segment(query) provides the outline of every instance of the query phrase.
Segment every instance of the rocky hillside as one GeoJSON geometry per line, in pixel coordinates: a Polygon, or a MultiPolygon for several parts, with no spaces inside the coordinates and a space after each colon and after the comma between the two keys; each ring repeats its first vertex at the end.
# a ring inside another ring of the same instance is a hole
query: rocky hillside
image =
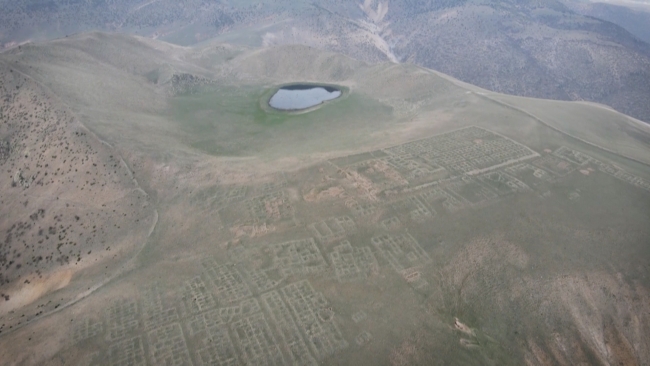
{"type": "Polygon", "coordinates": [[[0,64],[0,325],[0,333],[79,299],[79,295],[92,288],[79,286],[92,278],[95,284],[100,284],[118,273],[118,267],[145,243],[154,213],[148,195],[138,186],[129,168],[113,148],[103,143],[77,121],[74,114],[59,102],[56,97],[12,65],[0,64]],[[58,292],[56,300],[45,296],[49,293],[69,286],[70,291],[58,292]],[[23,307],[25,314],[12,314],[12,309],[23,307]]]}
{"type": "Polygon", "coordinates": [[[534,2],[469,3],[444,9],[434,9],[409,13],[408,8],[393,15],[389,12],[386,18],[395,39],[394,52],[400,60],[408,61],[438,70],[481,87],[504,93],[550,99],[596,101],[643,120],[650,121],[650,112],[647,101],[650,96],[650,47],[614,24],[576,14],[558,2],[534,2]]]}

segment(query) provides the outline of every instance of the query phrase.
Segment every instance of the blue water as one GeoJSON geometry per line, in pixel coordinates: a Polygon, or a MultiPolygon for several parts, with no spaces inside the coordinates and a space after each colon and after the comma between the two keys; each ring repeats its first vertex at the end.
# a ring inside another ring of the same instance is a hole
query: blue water
{"type": "Polygon", "coordinates": [[[280,88],[271,98],[269,101],[269,105],[275,109],[284,110],[299,110],[309,108],[330,100],[337,98],[341,95],[341,91],[334,88],[309,85],[293,85],[280,88]]]}

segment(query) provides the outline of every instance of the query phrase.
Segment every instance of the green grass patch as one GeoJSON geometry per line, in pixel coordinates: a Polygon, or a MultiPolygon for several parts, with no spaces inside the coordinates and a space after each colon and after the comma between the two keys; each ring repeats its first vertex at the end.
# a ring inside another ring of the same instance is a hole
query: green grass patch
{"type": "Polygon", "coordinates": [[[184,143],[208,154],[219,156],[244,156],[255,155],[267,150],[277,150],[282,148],[282,144],[291,144],[298,146],[310,140],[314,149],[319,150],[328,146],[347,144],[354,147],[356,131],[379,127],[378,123],[392,120],[392,112],[391,108],[363,95],[351,93],[349,89],[338,86],[343,92],[341,97],[318,106],[310,110],[290,112],[276,110],[268,106],[268,100],[280,86],[272,88],[252,86],[221,86],[217,89],[199,93],[179,96],[172,98],[170,113],[184,135],[184,143]]]}

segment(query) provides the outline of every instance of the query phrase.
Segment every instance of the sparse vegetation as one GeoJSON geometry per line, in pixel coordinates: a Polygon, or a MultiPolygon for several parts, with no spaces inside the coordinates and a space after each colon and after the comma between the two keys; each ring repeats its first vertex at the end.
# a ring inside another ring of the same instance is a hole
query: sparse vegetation
{"type": "Polygon", "coordinates": [[[650,359],[648,302],[650,216],[650,129],[626,116],[600,106],[497,95],[414,65],[371,64],[301,45],[256,49],[214,44],[188,49],[142,38],[94,33],[9,50],[0,54],[0,138],[9,148],[0,170],[0,356],[22,364],[160,364],[169,360],[179,364],[260,364],[272,359],[277,364],[457,364],[592,363],[627,364],[650,359]],[[341,85],[346,94],[308,113],[288,113],[262,108],[277,87],[294,81],[341,85]]]}
{"type": "MultiPolygon", "coordinates": [[[[2,205],[0,228],[3,239],[0,245],[0,288],[15,289],[17,284],[23,284],[26,291],[36,291],[72,263],[78,264],[99,258],[90,256],[92,249],[106,247],[111,242],[120,241],[121,234],[111,227],[116,221],[128,228],[127,222],[146,217],[152,213],[142,209],[142,202],[146,202],[147,196],[128,194],[133,188],[132,182],[104,165],[118,162],[108,155],[112,152],[75,122],[71,113],[55,97],[25,75],[0,65],[0,95],[4,95],[2,102],[2,126],[0,130],[0,166],[6,174],[0,185],[0,198],[2,205]],[[122,213],[119,217],[95,204],[104,201],[108,202],[122,213]],[[82,219],[82,215],[95,224],[92,230],[82,219]],[[124,191],[124,198],[115,200],[114,195],[124,191]]],[[[25,306],[8,294],[2,294],[6,304],[0,308],[13,308],[25,306]]],[[[12,327],[24,324],[44,314],[42,310],[20,318],[12,327]]],[[[6,324],[11,324],[6,313],[0,316],[6,324]]],[[[77,295],[73,292],[67,294],[69,301],[77,295]]]]}

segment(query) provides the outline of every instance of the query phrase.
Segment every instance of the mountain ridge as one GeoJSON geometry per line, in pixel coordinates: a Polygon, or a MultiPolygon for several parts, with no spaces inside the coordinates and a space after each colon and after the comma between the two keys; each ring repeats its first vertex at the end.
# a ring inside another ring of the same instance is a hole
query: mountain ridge
{"type": "Polygon", "coordinates": [[[63,36],[61,25],[74,13],[76,32],[91,28],[137,34],[188,45],[214,38],[256,47],[260,45],[303,44],[349,55],[372,63],[387,60],[411,62],[437,70],[493,91],[519,95],[562,100],[586,100],[605,104],[641,120],[650,121],[650,110],[646,102],[650,95],[650,46],[621,27],[622,23],[594,18],[584,3],[572,0],[560,1],[524,2],[449,1],[441,2],[396,0],[388,1],[368,1],[352,3],[331,0],[314,2],[261,2],[254,4],[232,1],[215,4],[199,0],[193,0],[183,6],[167,1],[143,2],[138,3],[122,2],[94,6],[85,3],[65,4],[52,1],[46,11],[56,10],[59,31],[50,31],[55,25],[43,17],[45,10],[39,12],[37,3],[29,9],[14,2],[0,4],[6,29],[0,29],[0,43],[25,41],[25,34],[49,33],[44,38],[63,36]],[[41,32],[29,27],[40,27],[41,32]]]}

